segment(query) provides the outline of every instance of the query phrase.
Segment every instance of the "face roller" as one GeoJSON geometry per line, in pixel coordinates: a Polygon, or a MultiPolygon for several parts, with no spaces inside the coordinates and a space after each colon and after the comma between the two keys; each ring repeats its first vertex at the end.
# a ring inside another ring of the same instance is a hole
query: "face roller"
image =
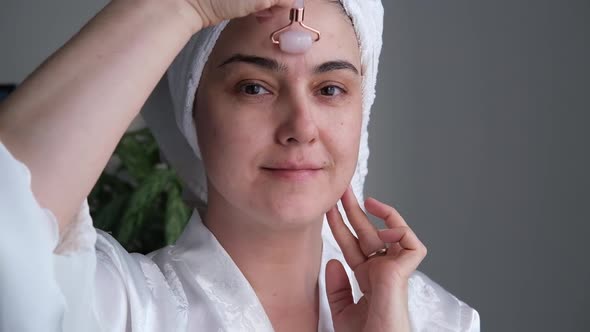
{"type": "Polygon", "coordinates": [[[302,54],[306,52],[311,48],[312,44],[320,39],[320,32],[312,28],[307,26],[303,23],[304,17],[304,0],[295,0],[293,6],[290,11],[290,24],[272,33],[270,37],[272,42],[278,45],[283,52],[294,54],[302,54]],[[295,30],[289,28],[295,24],[293,23],[297,23],[307,31],[295,30]]]}

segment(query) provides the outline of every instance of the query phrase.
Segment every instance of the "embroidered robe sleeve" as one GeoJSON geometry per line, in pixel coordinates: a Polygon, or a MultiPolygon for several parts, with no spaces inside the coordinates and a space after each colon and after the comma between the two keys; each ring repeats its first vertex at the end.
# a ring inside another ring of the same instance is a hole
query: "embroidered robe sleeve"
{"type": "Polygon", "coordinates": [[[74,222],[60,236],[56,220],[50,210],[40,207],[31,190],[31,174],[26,166],[14,158],[4,145],[0,142],[0,227],[2,234],[0,245],[0,331],[90,331],[126,331],[129,310],[127,288],[114,262],[130,254],[110,251],[105,245],[95,247],[97,236],[89,214],[87,202],[84,202],[74,222]]]}
{"type": "Polygon", "coordinates": [[[415,271],[409,279],[409,290],[408,295],[410,319],[413,332],[429,332],[433,331],[442,332],[480,332],[480,318],[477,311],[457,298],[420,271],[415,271]]]}

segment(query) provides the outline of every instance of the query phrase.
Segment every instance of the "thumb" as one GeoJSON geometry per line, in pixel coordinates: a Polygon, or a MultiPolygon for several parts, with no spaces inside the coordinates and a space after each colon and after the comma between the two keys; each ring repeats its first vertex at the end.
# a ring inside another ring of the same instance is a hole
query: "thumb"
{"type": "Polygon", "coordinates": [[[326,268],[326,288],[327,296],[333,318],[340,314],[347,306],[354,304],[352,293],[352,289],[348,277],[342,264],[337,260],[333,259],[328,262],[326,268]]]}

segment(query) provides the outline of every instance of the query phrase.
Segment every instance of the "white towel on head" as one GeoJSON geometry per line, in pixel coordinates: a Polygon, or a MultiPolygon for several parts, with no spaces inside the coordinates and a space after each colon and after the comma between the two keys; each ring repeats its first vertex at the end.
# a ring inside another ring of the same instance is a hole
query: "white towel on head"
{"type": "MultiPolygon", "coordinates": [[[[217,25],[206,28],[195,34],[176,58],[168,70],[168,81],[177,128],[170,128],[170,114],[164,110],[149,106],[143,111],[143,115],[161,146],[166,158],[178,172],[190,194],[189,200],[194,204],[202,203],[206,205],[207,195],[207,188],[205,170],[202,164],[192,113],[195,95],[204,67],[220,34],[229,22],[225,21],[217,25]],[[186,142],[192,150],[192,157],[187,156],[186,142]]],[[[383,20],[383,8],[380,0],[341,0],[342,5],[352,21],[358,38],[361,51],[361,61],[363,76],[362,128],[357,166],[351,184],[358,199],[362,202],[364,182],[367,172],[367,164],[369,155],[368,138],[368,125],[370,112],[375,96],[375,89],[379,58],[382,44],[383,20]]]]}

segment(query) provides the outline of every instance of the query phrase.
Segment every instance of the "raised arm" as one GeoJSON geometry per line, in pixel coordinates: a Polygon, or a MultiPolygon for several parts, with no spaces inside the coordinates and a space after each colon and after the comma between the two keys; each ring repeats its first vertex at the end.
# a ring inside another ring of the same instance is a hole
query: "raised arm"
{"type": "Polygon", "coordinates": [[[0,106],[0,140],[16,157],[27,165],[32,175],[32,190],[39,203],[54,213],[62,229],[69,223],[94,185],[124,132],[172,61],[193,34],[203,27],[227,19],[245,15],[277,5],[289,5],[292,0],[113,0],[69,41],[38,68],[0,106]]]}

